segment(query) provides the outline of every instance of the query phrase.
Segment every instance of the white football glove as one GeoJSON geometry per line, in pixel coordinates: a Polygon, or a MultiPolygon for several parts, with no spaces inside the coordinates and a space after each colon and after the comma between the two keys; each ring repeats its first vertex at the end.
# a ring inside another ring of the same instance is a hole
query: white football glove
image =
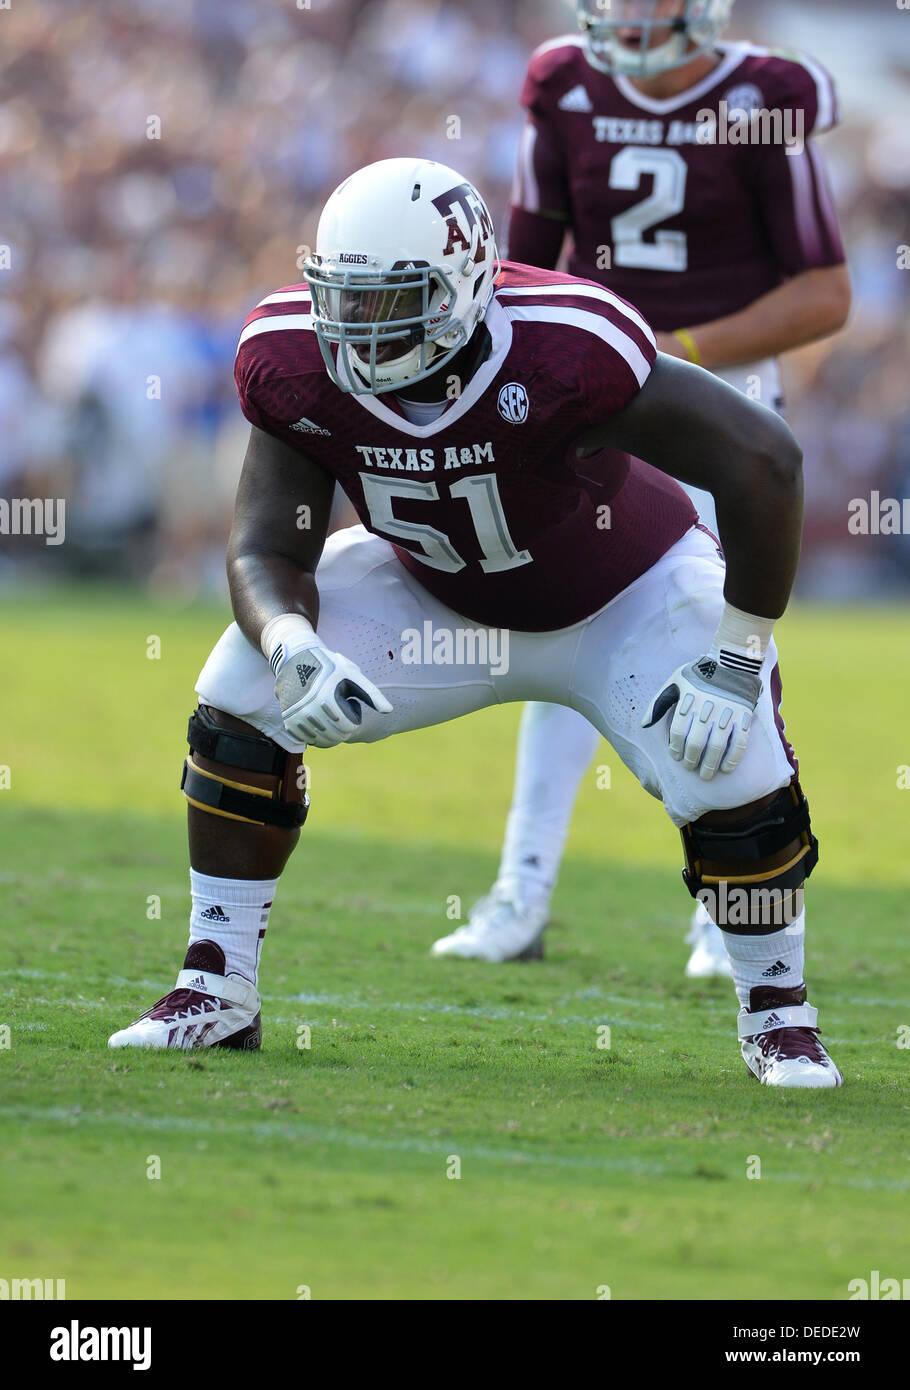
{"type": "Polygon", "coordinates": [[[702,780],[711,780],[718,770],[725,773],[734,771],[745,752],[754,711],[762,690],[762,682],[756,674],[728,667],[714,654],[708,654],[677,669],[652,701],[642,723],[642,727],[651,727],[674,709],[668,734],[671,756],[692,771],[698,770],[702,780]]]}
{"type": "Polygon", "coordinates": [[[390,713],[393,707],[375,684],[368,679],[354,662],[339,653],[331,651],[311,628],[308,633],[302,625],[299,634],[287,635],[270,651],[270,664],[276,677],[275,692],[280,704],[285,728],[294,739],[314,747],[327,748],[348,740],[362,723],[362,704],[380,713],[390,713]]]}

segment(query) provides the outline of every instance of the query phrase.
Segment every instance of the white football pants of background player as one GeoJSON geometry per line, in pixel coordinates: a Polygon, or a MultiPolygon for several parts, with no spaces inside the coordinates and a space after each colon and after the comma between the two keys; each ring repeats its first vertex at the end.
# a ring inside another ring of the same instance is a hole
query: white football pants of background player
{"type": "MultiPolygon", "coordinates": [[[[513,797],[506,828],[499,873],[493,891],[472,910],[472,929],[439,940],[434,947],[436,954],[472,954],[475,939],[479,958],[492,959],[496,949],[487,938],[506,933],[515,941],[533,939],[548,919],[550,902],[581,782],[595,755],[600,735],[592,723],[574,710],[561,705],[532,702],[525,706],[519,729],[513,797]]],[[[685,973],[694,977],[731,974],[721,934],[700,903],[693,912],[689,940],[693,947],[685,973]]],[[[783,403],[779,366],[775,358],[756,363],[715,372],[738,390],[783,414],[783,403]]],[[[704,491],[686,486],[703,524],[716,534],[717,527],[713,496],[704,491]]]]}

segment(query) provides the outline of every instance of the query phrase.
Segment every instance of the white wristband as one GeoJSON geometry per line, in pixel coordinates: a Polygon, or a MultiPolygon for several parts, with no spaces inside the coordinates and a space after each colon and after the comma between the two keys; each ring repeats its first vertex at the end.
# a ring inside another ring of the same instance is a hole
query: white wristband
{"type": "Polygon", "coordinates": [[[714,638],[713,650],[719,655],[722,664],[733,666],[747,665],[755,669],[760,669],[769,646],[775,620],[750,614],[726,603],[714,638]]]}
{"type": "Polygon", "coordinates": [[[279,646],[286,648],[308,640],[315,635],[315,630],[306,618],[298,614],[282,614],[267,621],[262,630],[260,638],[260,648],[270,664],[279,646]]]}

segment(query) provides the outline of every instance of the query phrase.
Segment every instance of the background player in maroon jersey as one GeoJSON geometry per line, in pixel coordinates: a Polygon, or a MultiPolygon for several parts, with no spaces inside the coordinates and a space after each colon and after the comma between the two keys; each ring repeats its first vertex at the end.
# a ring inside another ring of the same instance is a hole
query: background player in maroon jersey
{"type": "MultiPolygon", "coordinates": [[[[659,350],[697,362],[776,410],[783,408],[776,355],[841,328],[849,312],[850,290],[841,241],[820,155],[810,139],[837,123],[837,101],[831,78],[806,56],[717,41],[733,0],[579,0],[580,35],[559,37],[535,51],[521,97],[528,114],[518,158],[508,249],[515,261],[555,268],[569,236],[569,270],[607,285],[641,309],[656,330],[659,350]],[[705,112],[719,115],[716,144],[698,143],[705,112]]],[[[599,742],[597,732],[572,709],[533,703],[524,710],[519,736],[515,785],[497,883],[472,910],[468,925],[434,943],[434,953],[498,961],[538,953],[578,787],[599,742]]],[[[699,906],[693,915],[688,975],[729,974],[727,954],[709,915],[699,906]]],[[[701,490],[688,489],[705,524],[716,531],[713,499],[701,490]]]]}
{"type": "Polygon", "coordinates": [[[779,418],[700,370],[658,353],[648,324],[637,310],[595,283],[499,261],[490,216],[479,192],[454,171],[427,160],[396,159],[366,167],[340,185],[324,209],[304,286],[287,287],[263,299],[240,334],[235,373],[241,405],[253,428],[238,493],[228,557],[234,617],[200,674],[182,785],[189,804],[192,905],[189,948],[174,990],[110,1041],[112,1047],[258,1047],[261,1027],[257,983],[260,948],[277,884],[307,814],[299,763],[305,747],[373,740],[462,716],[496,702],[540,698],[568,704],[591,719],[683,833],[689,891],[705,895],[724,928],[739,997],[741,1052],[752,1074],[773,1087],[832,1087],[842,1078],[821,1043],[803,980],[803,884],[818,856],[793,754],[781,726],[774,622],[786,605],[798,557],[801,513],[801,453],[779,418]],[[703,527],[673,474],[714,492],[727,562],[703,527]],[[334,481],[341,483],[364,523],[326,538],[334,481]]]}

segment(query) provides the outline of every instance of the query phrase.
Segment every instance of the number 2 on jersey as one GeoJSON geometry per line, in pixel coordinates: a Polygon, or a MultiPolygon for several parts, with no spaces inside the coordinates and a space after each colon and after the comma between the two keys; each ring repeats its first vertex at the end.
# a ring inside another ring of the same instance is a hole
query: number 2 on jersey
{"type": "MultiPolygon", "coordinates": [[[[434,482],[382,477],[361,472],[360,478],[372,525],[377,531],[405,542],[417,542],[421,548],[416,557],[432,568],[451,573],[459,572],[467,563],[457,552],[446,534],[426,524],[402,520],[394,515],[392,504],[397,497],[439,501],[438,488],[434,482]]],[[[449,488],[450,496],[464,499],[467,503],[483,555],[479,563],[484,573],[496,573],[530,563],[533,558],[527,550],[519,550],[512,540],[505,517],[495,474],[481,474],[462,479],[449,488]]]]}
{"type": "Polygon", "coordinates": [[[679,153],[670,149],[628,146],[615,156],[610,167],[609,187],[618,190],[637,190],[644,175],[654,175],[653,191],[648,197],[612,220],[613,264],[618,267],[636,268],[675,272],[685,272],[688,262],[686,233],[679,231],[656,231],[653,242],[645,242],[642,235],[657,224],[681,213],[684,207],[688,165],[679,153]]]}

